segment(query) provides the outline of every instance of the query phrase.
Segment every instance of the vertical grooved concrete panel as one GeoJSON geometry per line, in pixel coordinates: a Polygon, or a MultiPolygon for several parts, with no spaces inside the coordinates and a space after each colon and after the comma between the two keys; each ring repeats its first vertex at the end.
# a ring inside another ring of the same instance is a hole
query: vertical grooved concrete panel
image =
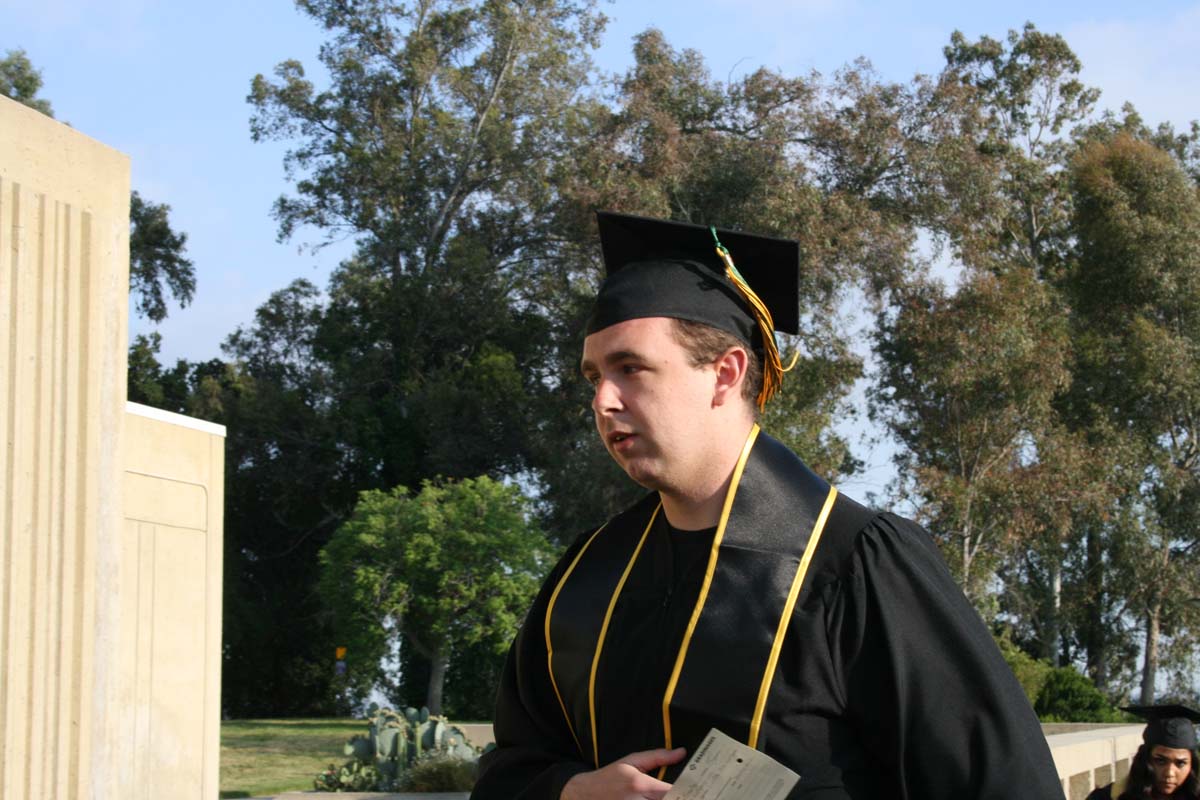
{"type": "Polygon", "coordinates": [[[0,793],[1,799],[111,797],[119,746],[117,646],[121,507],[116,488],[121,480],[121,430],[125,412],[129,159],[68,127],[5,98],[0,98],[0,615],[0,793]]]}
{"type": "Polygon", "coordinates": [[[210,800],[218,795],[219,705],[224,428],[129,402],[125,426],[124,524],[121,562],[131,590],[121,596],[122,672],[130,677],[122,703],[132,710],[129,716],[130,770],[121,794],[122,800],[154,800],[164,797],[210,800]]]}

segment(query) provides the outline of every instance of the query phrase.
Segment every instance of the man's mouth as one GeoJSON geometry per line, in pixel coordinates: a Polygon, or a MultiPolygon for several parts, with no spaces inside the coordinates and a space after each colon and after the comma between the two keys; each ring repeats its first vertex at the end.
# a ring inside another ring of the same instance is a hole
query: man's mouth
{"type": "Polygon", "coordinates": [[[610,445],[615,448],[622,449],[635,438],[636,434],[629,432],[612,432],[608,437],[610,445]]]}

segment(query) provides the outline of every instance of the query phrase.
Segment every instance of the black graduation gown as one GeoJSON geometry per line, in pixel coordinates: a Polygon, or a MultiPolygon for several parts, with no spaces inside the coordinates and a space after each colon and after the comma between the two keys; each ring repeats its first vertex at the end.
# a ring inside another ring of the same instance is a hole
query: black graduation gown
{"type": "Polygon", "coordinates": [[[640,750],[682,745],[691,753],[713,725],[785,763],[802,777],[791,797],[1009,799],[1018,785],[1022,797],[1061,800],[1062,792],[1043,734],[1026,698],[977,615],[950,576],[931,538],[915,524],[891,514],[875,514],[832,490],[784,447],[754,429],[732,483],[724,517],[716,533],[672,532],[662,521],[655,493],[573,544],[545,582],[509,654],[498,697],[495,725],[497,748],[482,758],[473,800],[556,800],[569,777],[640,750]]]}

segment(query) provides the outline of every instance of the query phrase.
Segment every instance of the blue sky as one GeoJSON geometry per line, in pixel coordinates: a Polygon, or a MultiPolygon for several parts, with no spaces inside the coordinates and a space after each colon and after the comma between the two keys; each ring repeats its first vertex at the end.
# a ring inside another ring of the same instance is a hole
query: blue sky
{"type": "MultiPolygon", "coordinates": [[[[269,211],[273,200],[288,189],[281,166],[284,144],[252,144],[248,130],[250,109],[245,100],[251,78],[290,57],[314,67],[323,31],[286,0],[173,0],[0,0],[0,51],[23,47],[45,78],[42,95],[52,102],[57,118],[132,157],[132,185],[150,200],[171,204],[173,226],[187,233],[199,285],[192,305],[175,309],[161,326],[164,360],[216,358],[222,339],[246,322],[271,292],[304,275],[320,286],[347,246],[311,252],[300,246],[320,239],[310,230],[280,244],[269,211]]],[[[1062,33],[1084,63],[1084,81],[1103,90],[1100,106],[1114,109],[1131,100],[1149,122],[1170,121],[1181,128],[1200,114],[1200,2],[968,2],[886,3],[869,0],[618,0],[600,5],[611,20],[596,62],[615,72],[630,65],[630,37],[650,26],[659,27],[674,47],[700,50],[717,79],[740,75],[763,64],[794,75],[814,69],[826,74],[863,55],[887,78],[899,80],[941,68],[941,50],[956,28],[972,39],[984,34],[998,38],[1029,20],[1045,31],[1062,33]]],[[[154,327],[131,317],[131,335],[154,327]]]]}

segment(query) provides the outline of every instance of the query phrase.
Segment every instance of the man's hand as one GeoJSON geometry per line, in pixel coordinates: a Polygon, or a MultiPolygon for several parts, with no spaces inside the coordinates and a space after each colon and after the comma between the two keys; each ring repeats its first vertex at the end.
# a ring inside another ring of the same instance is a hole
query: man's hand
{"type": "Polygon", "coordinates": [[[560,795],[560,800],[661,800],[672,785],[661,781],[645,773],[663,766],[674,764],[682,760],[686,752],[684,748],[676,748],[672,750],[658,749],[632,753],[598,770],[577,774],[566,783],[560,795]]]}

